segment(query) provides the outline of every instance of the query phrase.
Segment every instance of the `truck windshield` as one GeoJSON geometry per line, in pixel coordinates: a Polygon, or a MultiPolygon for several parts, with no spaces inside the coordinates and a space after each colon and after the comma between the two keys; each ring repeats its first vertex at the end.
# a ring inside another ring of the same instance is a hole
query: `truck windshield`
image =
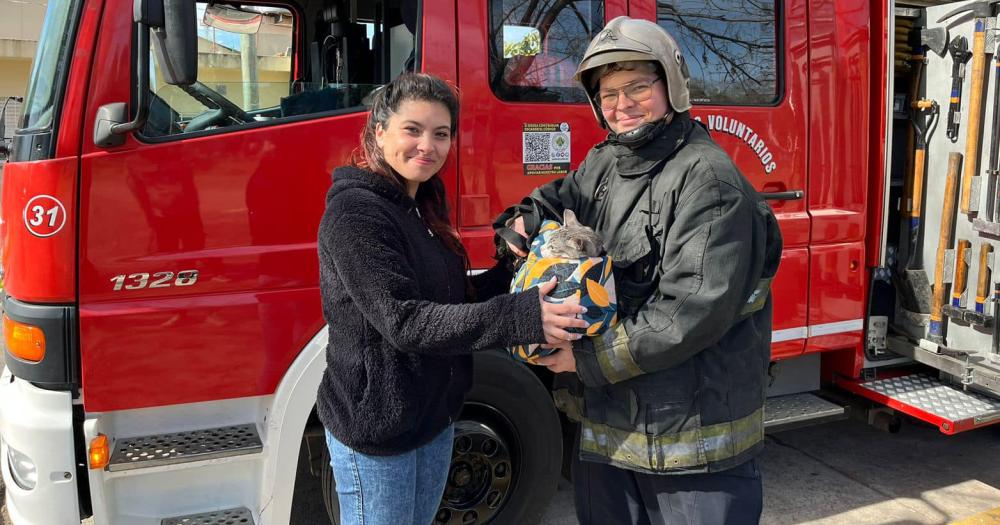
{"type": "Polygon", "coordinates": [[[27,90],[21,127],[26,130],[51,129],[67,73],[75,26],[80,0],[49,0],[44,23],[38,44],[38,49],[33,66],[27,90]]]}

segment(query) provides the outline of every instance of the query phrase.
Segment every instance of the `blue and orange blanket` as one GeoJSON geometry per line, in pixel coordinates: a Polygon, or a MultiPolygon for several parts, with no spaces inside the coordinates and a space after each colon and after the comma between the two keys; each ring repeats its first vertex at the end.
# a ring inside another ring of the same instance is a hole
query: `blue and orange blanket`
{"type": "MultiPolygon", "coordinates": [[[[567,331],[593,336],[600,334],[617,322],[617,310],[615,284],[612,272],[612,259],[608,256],[572,259],[541,256],[541,249],[552,232],[560,228],[560,224],[548,219],[540,225],[538,234],[532,240],[528,256],[517,272],[511,284],[511,292],[519,292],[544,284],[555,276],[558,282],[557,286],[546,298],[547,302],[580,304],[588,309],[581,317],[591,324],[588,328],[572,328],[567,331]]],[[[509,348],[511,355],[516,359],[534,364],[538,358],[551,354],[553,350],[541,349],[537,343],[509,348]]]]}

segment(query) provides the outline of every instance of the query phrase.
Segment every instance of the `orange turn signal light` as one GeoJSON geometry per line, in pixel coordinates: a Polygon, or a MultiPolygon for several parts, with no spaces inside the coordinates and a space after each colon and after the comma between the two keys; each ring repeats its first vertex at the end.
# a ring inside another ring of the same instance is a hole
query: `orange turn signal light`
{"type": "Polygon", "coordinates": [[[45,357],[45,339],[44,332],[39,327],[13,320],[4,314],[2,318],[4,337],[7,348],[11,355],[22,360],[32,362],[39,362],[45,357]]]}
{"type": "Polygon", "coordinates": [[[91,441],[89,451],[89,460],[91,469],[103,469],[108,465],[110,458],[108,439],[106,435],[100,434],[91,441]]]}

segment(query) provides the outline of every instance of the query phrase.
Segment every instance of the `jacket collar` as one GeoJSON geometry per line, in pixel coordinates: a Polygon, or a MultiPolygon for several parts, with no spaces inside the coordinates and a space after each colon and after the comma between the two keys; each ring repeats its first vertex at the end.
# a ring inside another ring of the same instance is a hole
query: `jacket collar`
{"type": "Polygon", "coordinates": [[[676,113],[669,124],[657,124],[651,131],[651,138],[636,145],[627,145],[618,141],[615,135],[610,135],[605,143],[612,151],[616,158],[616,172],[620,175],[626,177],[633,177],[646,174],[662,161],[671,156],[687,142],[694,124],[690,117],[690,112],[676,113]]]}

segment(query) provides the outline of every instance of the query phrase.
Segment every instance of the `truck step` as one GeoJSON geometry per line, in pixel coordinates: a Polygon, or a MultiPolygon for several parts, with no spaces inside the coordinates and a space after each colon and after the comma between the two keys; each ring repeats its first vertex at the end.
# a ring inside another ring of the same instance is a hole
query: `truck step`
{"type": "Polygon", "coordinates": [[[162,519],[160,525],[253,525],[254,521],[250,510],[245,507],[239,507],[230,509],[214,511],[162,519]]]}
{"type": "Polygon", "coordinates": [[[952,434],[1000,422],[1000,400],[975,392],[963,390],[926,373],[917,373],[909,375],[875,379],[870,381],[839,379],[838,384],[854,393],[878,402],[916,418],[936,425],[945,434],[952,434]]]}
{"type": "Polygon", "coordinates": [[[205,460],[257,453],[262,450],[262,443],[255,424],[238,425],[166,434],[161,434],[120,439],[116,440],[114,451],[106,469],[111,472],[205,460]]]}
{"type": "Polygon", "coordinates": [[[828,401],[810,393],[799,393],[768,398],[765,403],[765,431],[770,432],[775,432],[847,418],[844,407],[828,401]]]}

